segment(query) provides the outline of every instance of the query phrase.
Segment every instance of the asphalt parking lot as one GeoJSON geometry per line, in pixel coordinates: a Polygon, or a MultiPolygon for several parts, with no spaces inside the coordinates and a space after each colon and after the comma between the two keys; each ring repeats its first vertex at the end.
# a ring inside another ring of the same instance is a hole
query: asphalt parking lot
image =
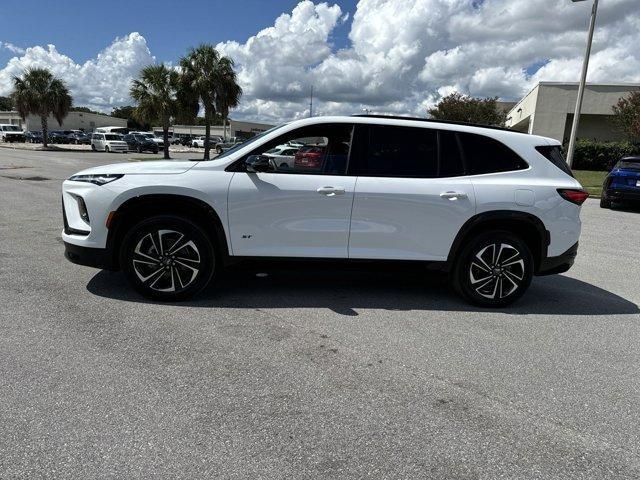
{"type": "Polygon", "coordinates": [[[141,155],[38,152],[0,149],[0,478],[530,478],[639,478],[640,469],[640,211],[603,210],[590,198],[583,208],[583,233],[576,266],[566,274],[535,279],[528,294],[515,307],[500,311],[479,310],[462,302],[443,285],[442,278],[414,269],[357,267],[346,271],[319,266],[265,271],[253,267],[231,271],[194,301],[172,305],[151,303],[130,292],[121,275],[73,265],[64,259],[61,240],[60,181],[80,169],[141,155]]]}

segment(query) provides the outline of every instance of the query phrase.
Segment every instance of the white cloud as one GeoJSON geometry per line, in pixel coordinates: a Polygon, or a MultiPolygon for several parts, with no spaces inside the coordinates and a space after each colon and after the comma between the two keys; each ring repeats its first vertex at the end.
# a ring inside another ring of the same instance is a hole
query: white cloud
{"type": "Polygon", "coordinates": [[[8,50],[11,52],[15,54],[23,54],[27,51],[26,50],[20,47],[19,47],[12,43],[8,42],[4,42],[0,41],[0,48],[8,50]]]}
{"type": "Polygon", "coordinates": [[[67,84],[73,96],[75,105],[82,105],[108,112],[114,106],[130,103],[129,92],[131,80],[137,76],[141,68],[155,62],[155,58],[151,55],[143,36],[135,32],[124,37],[115,39],[113,43],[99,53],[95,59],[89,60],[83,64],[77,64],[69,57],[59,52],[53,44],[46,47],[38,46],[27,48],[21,56],[12,58],[0,72],[0,95],[8,95],[12,89],[12,77],[21,75],[27,68],[46,67],[67,84]]]}
{"type": "MultiPolygon", "coordinates": [[[[275,19],[274,24],[241,42],[231,41],[218,43],[217,48],[234,59],[245,94],[239,107],[232,115],[237,118],[260,119],[275,122],[308,115],[309,90],[314,84],[314,111],[319,114],[340,113],[360,113],[365,108],[378,112],[421,115],[441,97],[453,91],[479,96],[498,96],[504,99],[517,99],[540,80],[574,81],[578,79],[586,41],[590,2],[574,3],[567,0],[382,0],[360,0],[353,15],[343,12],[339,5],[303,0],[290,12],[275,19]],[[349,27],[348,46],[335,49],[333,36],[342,24],[349,27]]],[[[143,37],[135,33],[115,41],[94,59],[79,65],[52,46],[28,48],[0,71],[0,95],[10,89],[10,77],[28,66],[42,65],[51,68],[69,83],[77,103],[108,110],[113,105],[128,103],[129,80],[145,65],[154,61],[143,37]]],[[[640,13],[637,0],[606,0],[600,6],[589,74],[590,82],[640,82],[640,13]]]]}

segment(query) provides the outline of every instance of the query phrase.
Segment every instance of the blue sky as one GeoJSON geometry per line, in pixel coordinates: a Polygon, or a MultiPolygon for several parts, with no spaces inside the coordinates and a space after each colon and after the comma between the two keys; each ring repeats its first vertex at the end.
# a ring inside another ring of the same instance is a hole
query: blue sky
{"type": "MultiPolygon", "coordinates": [[[[591,2],[574,3],[569,0],[327,0],[192,0],[186,2],[158,0],[111,0],[104,2],[81,0],[4,0],[0,9],[0,95],[10,95],[14,78],[29,68],[48,68],[68,85],[75,103],[109,113],[113,107],[131,104],[130,85],[143,67],[156,61],[175,64],[188,48],[204,42],[215,44],[222,54],[233,57],[244,94],[233,117],[276,122],[307,116],[309,88],[314,87],[314,111],[318,114],[346,114],[362,112],[364,108],[379,113],[422,115],[443,97],[455,91],[478,97],[497,96],[504,100],[518,100],[539,81],[576,82],[580,75],[591,2]]],[[[590,82],[640,82],[640,12],[637,0],[608,0],[601,2],[588,77],[590,82]]]]}
{"type": "MultiPolygon", "coordinates": [[[[8,42],[23,48],[39,45],[55,44],[59,51],[81,63],[93,57],[114,39],[136,31],[144,36],[154,56],[160,61],[174,62],[191,47],[203,42],[214,43],[230,40],[242,42],[262,29],[273,25],[274,20],[282,13],[290,13],[300,0],[191,0],[184,2],[188,7],[180,6],[183,2],[163,0],[110,0],[106,2],[88,2],[84,0],[32,0],[24,1],[2,1],[2,14],[0,18],[0,41],[8,42]]],[[[338,26],[332,33],[332,40],[337,49],[348,45],[348,22],[338,26]]],[[[356,0],[333,0],[332,4],[338,4],[344,12],[352,16],[355,11],[356,0]]],[[[14,54],[5,49],[0,49],[0,65],[4,65],[14,54]]]]}

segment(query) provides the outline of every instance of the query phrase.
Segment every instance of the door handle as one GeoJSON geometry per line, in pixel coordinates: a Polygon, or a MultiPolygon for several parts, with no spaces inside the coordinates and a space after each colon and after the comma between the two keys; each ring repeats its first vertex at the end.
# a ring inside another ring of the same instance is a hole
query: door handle
{"type": "Polygon", "coordinates": [[[345,194],[345,189],[342,187],[325,186],[323,187],[319,187],[316,191],[320,194],[327,196],[332,196],[341,195],[345,194]]]}
{"type": "Polygon", "coordinates": [[[468,197],[466,193],[462,192],[448,191],[440,194],[440,197],[446,199],[453,201],[460,199],[465,199],[468,197]]]}

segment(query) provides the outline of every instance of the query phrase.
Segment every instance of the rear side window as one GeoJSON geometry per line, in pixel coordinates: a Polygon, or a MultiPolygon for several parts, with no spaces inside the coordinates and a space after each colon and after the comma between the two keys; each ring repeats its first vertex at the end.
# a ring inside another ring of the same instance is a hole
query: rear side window
{"type": "Polygon", "coordinates": [[[566,162],[561,149],[559,145],[547,145],[543,146],[535,146],[536,150],[540,153],[552,163],[561,170],[569,175],[573,176],[571,170],[566,162]]]}
{"type": "Polygon", "coordinates": [[[373,176],[396,177],[409,177],[428,178],[437,176],[438,164],[438,154],[437,131],[423,128],[376,126],[372,124],[369,128],[368,147],[365,162],[365,169],[366,175],[373,176]]]}
{"type": "Polygon", "coordinates": [[[467,173],[471,175],[502,172],[526,169],[528,166],[522,158],[504,144],[492,138],[482,135],[459,132],[458,134],[465,157],[467,173]]]}

